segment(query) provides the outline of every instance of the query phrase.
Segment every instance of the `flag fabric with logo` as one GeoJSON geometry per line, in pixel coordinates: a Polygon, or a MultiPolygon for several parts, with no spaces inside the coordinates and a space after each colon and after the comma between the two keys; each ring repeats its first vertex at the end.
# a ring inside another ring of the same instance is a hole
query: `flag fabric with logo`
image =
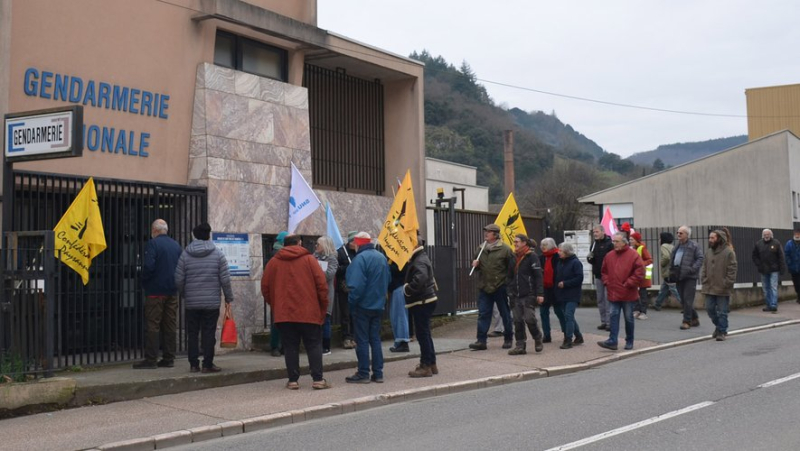
{"type": "Polygon", "coordinates": [[[606,235],[611,236],[618,232],[615,221],[612,216],[609,208],[607,208],[601,221],[601,224],[604,229],[606,235]]]}
{"type": "Polygon", "coordinates": [[[387,257],[396,264],[401,271],[417,246],[417,233],[419,226],[410,172],[410,169],[406,174],[402,182],[379,235],[378,242],[386,253],[387,257]]]}
{"type": "Polygon", "coordinates": [[[302,175],[293,163],[291,163],[291,183],[289,203],[288,225],[287,230],[289,234],[293,234],[301,221],[305,219],[319,207],[321,203],[302,175]]]}
{"type": "Polygon", "coordinates": [[[496,219],[495,224],[499,226],[501,230],[501,237],[504,242],[513,248],[513,239],[517,233],[527,234],[519,209],[512,193],[510,193],[502,209],[496,219]]]}
{"type": "Polygon", "coordinates": [[[333,215],[333,213],[329,203],[326,201],[326,207],[327,235],[333,240],[334,246],[337,250],[343,246],[344,246],[344,241],[341,235],[340,230],[333,215]]]}
{"type": "Polygon", "coordinates": [[[107,248],[94,182],[92,178],[89,179],[60,220],[54,229],[56,245],[55,256],[81,276],[84,285],[88,284],[89,278],[89,269],[94,258],[107,248]]]}

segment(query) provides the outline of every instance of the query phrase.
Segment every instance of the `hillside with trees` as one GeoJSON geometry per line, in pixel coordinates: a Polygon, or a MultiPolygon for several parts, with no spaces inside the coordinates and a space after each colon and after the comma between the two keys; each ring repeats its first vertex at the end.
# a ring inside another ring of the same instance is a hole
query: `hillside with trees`
{"type": "Polygon", "coordinates": [[[464,61],[458,69],[440,56],[434,57],[425,51],[412,53],[410,57],[425,63],[425,94],[426,156],[478,167],[478,184],[490,187],[490,203],[502,203],[505,198],[503,190],[503,130],[514,130],[515,156],[516,196],[523,211],[529,214],[542,214],[549,209],[552,229],[558,231],[577,227],[581,205],[576,202],[579,197],[652,172],[652,169],[640,167],[607,151],[554,116],[538,111],[526,112],[517,108],[505,109],[495,104],[468,64],[464,61]]]}
{"type": "Polygon", "coordinates": [[[674,144],[662,145],[654,150],[634,154],[627,159],[633,163],[643,166],[650,166],[657,170],[662,170],[668,167],[675,166],[691,161],[746,143],[747,139],[747,135],[740,135],[731,137],[715,139],[699,142],[676,143],[674,144]]]}

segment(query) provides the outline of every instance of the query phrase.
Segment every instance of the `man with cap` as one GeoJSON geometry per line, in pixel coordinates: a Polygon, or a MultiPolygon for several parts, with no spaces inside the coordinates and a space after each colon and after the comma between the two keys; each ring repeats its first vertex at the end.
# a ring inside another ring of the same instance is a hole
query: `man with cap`
{"type": "Polygon", "coordinates": [[[355,348],[355,343],[353,339],[353,328],[351,314],[349,307],[346,274],[348,267],[355,256],[354,238],[358,232],[352,231],[347,234],[347,244],[337,250],[337,254],[338,266],[336,274],[335,287],[335,302],[340,320],[340,327],[342,338],[342,345],[344,349],[351,349],[355,348]]]}
{"type": "Polygon", "coordinates": [[[387,258],[376,250],[369,233],[361,232],[355,235],[353,242],[356,250],[356,255],[347,271],[346,278],[350,308],[355,324],[356,352],[358,363],[358,370],[354,375],[346,377],[346,383],[383,383],[383,358],[380,333],[383,313],[386,301],[390,275],[387,258]],[[370,378],[370,349],[372,353],[372,375],[370,378]]]}
{"type": "Polygon", "coordinates": [[[493,306],[497,306],[504,324],[504,340],[503,349],[511,349],[513,342],[513,331],[509,309],[506,286],[511,273],[510,269],[515,265],[514,251],[500,239],[500,227],[495,224],[488,224],[483,230],[485,242],[481,251],[480,247],[476,252],[476,257],[471,266],[478,271],[479,279],[479,290],[478,306],[479,312],[477,328],[477,341],[468,346],[473,350],[487,350],[487,334],[490,326],[493,306]]]}

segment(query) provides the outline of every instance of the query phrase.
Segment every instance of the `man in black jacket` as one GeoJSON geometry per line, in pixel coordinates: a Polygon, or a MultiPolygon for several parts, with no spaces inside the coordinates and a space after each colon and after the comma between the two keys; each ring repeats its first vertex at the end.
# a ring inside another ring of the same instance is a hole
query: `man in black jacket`
{"type": "Polygon", "coordinates": [[[413,252],[411,258],[406,267],[405,282],[403,289],[407,307],[412,313],[421,355],[419,365],[413,370],[408,373],[411,378],[428,377],[438,373],[435,350],[431,334],[430,319],[436,307],[437,295],[437,289],[431,262],[425,251],[423,240],[418,236],[419,246],[413,252]]]}
{"type": "Polygon", "coordinates": [[[777,313],[777,292],[780,279],[780,274],[786,271],[786,266],[784,253],[782,245],[778,240],[773,238],[773,232],[769,229],[762,230],[762,239],[756,242],[752,254],[752,259],[762,277],[762,288],[765,298],[766,305],[762,310],[777,313]]]}
{"type": "Polygon", "coordinates": [[[516,260],[514,265],[509,268],[511,282],[507,285],[513,318],[516,343],[515,348],[508,351],[508,355],[526,355],[526,342],[527,338],[525,330],[526,324],[535,342],[535,349],[537,353],[543,351],[542,333],[538,326],[535,314],[536,308],[544,302],[543,279],[539,258],[534,251],[536,244],[525,235],[520,233],[516,235],[513,242],[516,260]]]}
{"type": "Polygon", "coordinates": [[[597,328],[600,330],[609,330],[610,312],[610,307],[605,286],[602,280],[601,272],[603,261],[607,253],[614,249],[610,237],[606,236],[603,226],[597,225],[592,230],[594,241],[586,261],[592,265],[592,271],[595,281],[597,303],[601,320],[601,324],[597,328]]]}
{"type": "Polygon", "coordinates": [[[353,241],[357,232],[353,231],[348,233],[348,242],[342,247],[338,249],[337,254],[338,266],[336,274],[335,287],[335,301],[337,310],[339,314],[342,340],[342,345],[344,349],[351,349],[355,348],[355,343],[353,339],[353,332],[348,300],[348,292],[346,282],[346,272],[348,267],[356,253],[353,247],[353,241]]]}

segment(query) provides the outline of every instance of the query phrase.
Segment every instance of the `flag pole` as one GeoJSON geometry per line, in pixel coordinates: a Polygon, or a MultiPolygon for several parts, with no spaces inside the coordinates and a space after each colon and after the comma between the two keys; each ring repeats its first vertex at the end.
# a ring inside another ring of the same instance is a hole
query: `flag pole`
{"type": "MultiPolygon", "coordinates": [[[[481,256],[484,249],[487,243],[485,240],[482,245],[476,260],[479,260],[480,256],[481,256]]],[[[475,267],[473,266],[469,274],[470,277],[473,274],[475,267]]]]}

